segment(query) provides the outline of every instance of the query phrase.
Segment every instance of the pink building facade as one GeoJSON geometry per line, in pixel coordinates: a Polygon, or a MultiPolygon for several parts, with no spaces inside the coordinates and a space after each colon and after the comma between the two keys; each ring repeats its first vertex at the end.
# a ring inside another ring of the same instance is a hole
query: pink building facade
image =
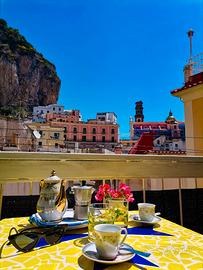
{"type": "Polygon", "coordinates": [[[113,151],[118,142],[119,138],[119,125],[114,123],[110,123],[108,122],[95,119],[91,119],[86,122],[79,121],[80,111],[73,111],[73,115],[55,114],[47,114],[47,122],[49,122],[52,127],[64,127],[64,139],[68,146],[69,144],[79,143],[79,148],[105,148],[109,150],[113,151]]]}
{"type": "Polygon", "coordinates": [[[118,125],[113,124],[115,125],[95,122],[97,123],[81,122],[73,122],[75,123],[68,122],[52,121],[54,120],[50,121],[50,125],[54,127],[64,127],[65,131],[65,140],[69,141],[86,142],[108,142],[117,143],[118,141],[118,125]]]}

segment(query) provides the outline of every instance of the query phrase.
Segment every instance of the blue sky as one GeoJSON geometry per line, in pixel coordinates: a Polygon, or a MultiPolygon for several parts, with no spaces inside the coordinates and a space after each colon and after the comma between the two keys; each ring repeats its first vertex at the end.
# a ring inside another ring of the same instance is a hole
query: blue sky
{"type": "Polygon", "coordinates": [[[175,117],[179,120],[184,120],[184,114],[183,103],[178,99],[170,95],[170,91],[183,85],[183,68],[189,56],[189,43],[186,33],[189,28],[193,28],[195,32],[193,43],[193,55],[203,52],[203,0],[172,0],[168,1],[148,0],[36,0],[0,0],[0,17],[6,19],[10,26],[19,29],[29,42],[50,61],[54,63],[61,81],[60,97],[58,103],[65,105],[65,109],[79,109],[83,116],[83,120],[94,118],[97,112],[113,111],[117,114],[121,137],[128,137],[129,131],[129,117],[135,115],[134,108],[136,101],[143,100],[145,121],[164,121],[171,109],[175,117]]]}

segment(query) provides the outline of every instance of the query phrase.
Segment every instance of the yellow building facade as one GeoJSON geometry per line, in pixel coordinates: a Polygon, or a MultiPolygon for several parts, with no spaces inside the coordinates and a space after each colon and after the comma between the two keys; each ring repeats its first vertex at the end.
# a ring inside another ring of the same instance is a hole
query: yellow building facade
{"type": "Polygon", "coordinates": [[[184,103],[185,124],[186,132],[186,151],[188,155],[194,155],[198,156],[203,155],[203,72],[197,74],[190,77],[189,81],[185,83],[184,87],[172,91],[173,95],[180,98],[184,103]]]}
{"type": "MultiPolygon", "coordinates": [[[[185,124],[186,138],[186,151],[187,155],[198,156],[203,156],[203,72],[190,76],[188,80],[183,87],[175,90],[170,93],[175,96],[180,98],[184,103],[185,124]]],[[[190,185],[193,181],[193,185],[198,188],[203,188],[203,178],[190,181],[190,185]]]]}
{"type": "Polygon", "coordinates": [[[41,152],[39,151],[56,152],[64,152],[65,147],[64,140],[64,128],[56,127],[52,127],[48,124],[37,123],[33,123],[28,125],[29,127],[33,132],[35,143],[35,150],[41,152]]]}

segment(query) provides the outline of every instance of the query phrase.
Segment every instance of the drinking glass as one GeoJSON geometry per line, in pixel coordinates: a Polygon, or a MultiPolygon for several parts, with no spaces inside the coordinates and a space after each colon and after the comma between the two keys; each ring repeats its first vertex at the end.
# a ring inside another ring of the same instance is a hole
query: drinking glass
{"type": "Polygon", "coordinates": [[[108,201],[109,207],[113,213],[114,219],[114,224],[119,225],[121,227],[126,227],[127,229],[128,223],[128,210],[129,204],[127,200],[123,199],[119,198],[121,199],[112,199],[108,201]]]}
{"type": "Polygon", "coordinates": [[[89,206],[88,223],[88,234],[90,242],[95,240],[94,230],[94,226],[98,224],[113,224],[114,220],[114,216],[112,211],[108,203],[94,203],[89,206]]]}

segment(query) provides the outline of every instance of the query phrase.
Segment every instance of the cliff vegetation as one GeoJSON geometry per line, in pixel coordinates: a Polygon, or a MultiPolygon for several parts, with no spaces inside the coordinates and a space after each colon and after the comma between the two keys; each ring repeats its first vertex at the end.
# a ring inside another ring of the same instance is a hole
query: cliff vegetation
{"type": "Polygon", "coordinates": [[[51,104],[53,103],[57,103],[60,86],[60,80],[56,72],[56,68],[53,64],[43,57],[41,53],[37,52],[35,48],[21,35],[17,29],[9,27],[6,21],[0,18],[0,98],[0,114],[4,115],[25,116],[30,112],[34,106],[51,104]]]}

